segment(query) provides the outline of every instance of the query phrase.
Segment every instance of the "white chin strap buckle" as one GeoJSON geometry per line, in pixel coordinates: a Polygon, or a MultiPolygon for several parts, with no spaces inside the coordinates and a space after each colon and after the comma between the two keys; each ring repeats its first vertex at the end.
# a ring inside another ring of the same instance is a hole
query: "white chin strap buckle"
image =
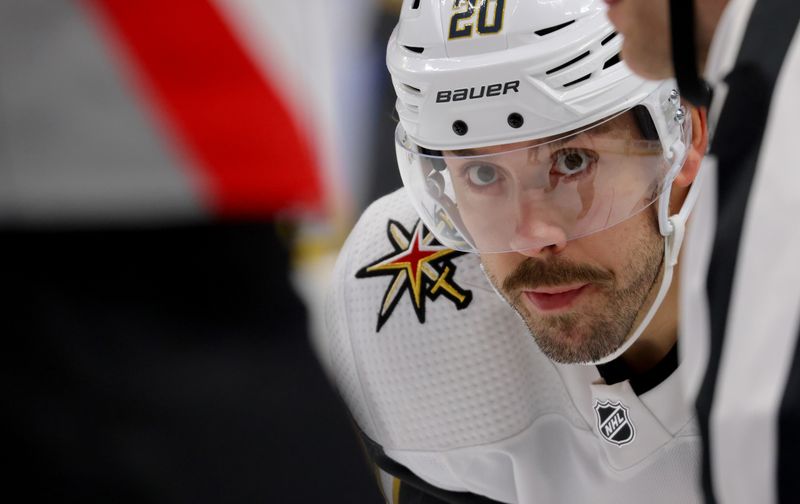
{"type": "Polygon", "coordinates": [[[666,266],[672,268],[677,264],[685,232],[686,220],[684,216],[679,214],[669,218],[670,228],[671,233],[664,239],[667,241],[666,251],[669,255],[665,257],[666,266]]]}

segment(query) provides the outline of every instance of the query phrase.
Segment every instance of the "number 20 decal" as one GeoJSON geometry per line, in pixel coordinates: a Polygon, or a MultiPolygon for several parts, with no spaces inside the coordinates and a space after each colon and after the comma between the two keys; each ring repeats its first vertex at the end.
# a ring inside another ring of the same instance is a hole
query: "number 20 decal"
{"type": "Polygon", "coordinates": [[[459,11],[454,13],[451,19],[449,34],[449,39],[468,37],[473,36],[473,27],[477,28],[477,32],[482,35],[499,33],[502,29],[505,0],[454,0],[453,9],[459,11]],[[478,14],[477,27],[474,19],[476,1],[481,3],[478,9],[478,14]]]}

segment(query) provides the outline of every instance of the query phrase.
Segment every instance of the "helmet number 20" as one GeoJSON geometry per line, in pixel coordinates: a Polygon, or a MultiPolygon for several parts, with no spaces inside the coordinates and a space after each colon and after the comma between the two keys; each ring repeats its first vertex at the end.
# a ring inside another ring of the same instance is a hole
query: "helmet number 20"
{"type": "Polygon", "coordinates": [[[453,9],[457,11],[453,15],[451,19],[449,34],[449,39],[453,39],[473,36],[473,27],[477,27],[477,32],[482,35],[498,33],[502,29],[505,0],[454,0],[453,9]],[[476,3],[479,3],[477,25],[474,18],[476,3]]]}

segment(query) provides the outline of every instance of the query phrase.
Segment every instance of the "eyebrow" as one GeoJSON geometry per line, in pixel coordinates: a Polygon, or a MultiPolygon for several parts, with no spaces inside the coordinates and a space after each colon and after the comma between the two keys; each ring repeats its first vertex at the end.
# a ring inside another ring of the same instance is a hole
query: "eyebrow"
{"type": "MultiPolygon", "coordinates": [[[[482,149],[469,148],[465,149],[462,149],[450,151],[444,151],[451,153],[457,157],[485,157],[503,154],[509,151],[500,151],[493,153],[483,153],[479,151],[482,149]]],[[[527,149],[534,148],[544,145],[556,145],[565,143],[580,135],[582,133],[575,133],[564,137],[539,143],[525,147],[521,147],[513,150],[527,149]]]]}
{"type": "MultiPolygon", "coordinates": [[[[581,135],[590,133],[594,134],[598,133],[603,134],[612,130],[611,121],[606,121],[589,127],[585,130],[573,132],[567,132],[564,136],[552,140],[542,139],[542,142],[530,146],[529,148],[547,144],[565,143],[581,135]]],[[[490,156],[494,154],[500,154],[503,152],[493,153],[481,153],[479,149],[469,148],[450,151],[447,151],[458,157],[467,157],[490,156]]]]}
{"type": "Polygon", "coordinates": [[[477,157],[483,155],[476,149],[458,149],[460,150],[448,151],[444,152],[452,152],[455,156],[460,157],[477,157]]]}

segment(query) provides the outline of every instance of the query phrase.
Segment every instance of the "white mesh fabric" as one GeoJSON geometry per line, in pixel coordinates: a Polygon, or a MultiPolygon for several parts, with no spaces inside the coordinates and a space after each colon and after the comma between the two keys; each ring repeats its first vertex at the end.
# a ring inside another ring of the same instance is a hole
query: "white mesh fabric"
{"type": "Polygon", "coordinates": [[[331,361],[337,383],[357,422],[368,435],[387,449],[447,450],[495,442],[518,434],[540,416],[547,413],[561,414],[576,426],[585,424],[572,405],[559,376],[548,359],[540,353],[520,319],[493,291],[482,274],[477,256],[469,254],[452,259],[457,268],[453,281],[474,295],[471,304],[460,311],[448,298],[425,299],[425,323],[420,323],[414,311],[409,293],[405,292],[384,326],[376,333],[379,306],[392,280],[391,276],[356,279],[357,271],[394,250],[386,234],[389,219],[398,221],[409,231],[413,229],[418,217],[401,190],[376,202],[364,214],[345,245],[338,262],[328,309],[331,361]]]}
{"type": "Polygon", "coordinates": [[[328,341],[327,345],[322,345],[329,350],[328,359],[321,358],[329,374],[333,379],[342,397],[357,423],[367,436],[374,440],[378,440],[374,425],[367,407],[367,401],[361,386],[350,341],[350,329],[348,323],[348,314],[345,309],[344,298],[344,291],[346,284],[344,277],[348,270],[348,253],[350,245],[363,225],[363,220],[355,227],[350,237],[345,243],[335,266],[329,291],[327,296],[325,308],[325,317],[328,341]]]}

